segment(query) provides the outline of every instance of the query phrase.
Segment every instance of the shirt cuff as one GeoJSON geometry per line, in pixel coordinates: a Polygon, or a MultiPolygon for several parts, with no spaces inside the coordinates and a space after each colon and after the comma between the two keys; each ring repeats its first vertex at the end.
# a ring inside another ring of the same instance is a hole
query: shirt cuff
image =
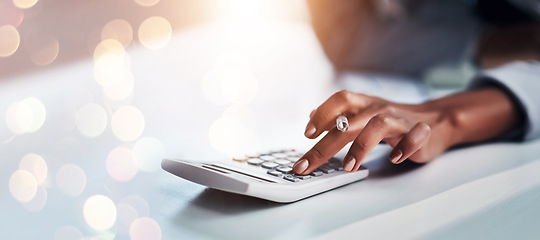
{"type": "Polygon", "coordinates": [[[497,68],[485,70],[478,73],[473,79],[469,87],[470,89],[474,89],[489,85],[492,86],[494,85],[499,87],[507,93],[512,99],[516,105],[521,111],[524,117],[524,124],[518,128],[522,139],[527,140],[538,138],[540,137],[540,62],[514,62],[497,68]]]}

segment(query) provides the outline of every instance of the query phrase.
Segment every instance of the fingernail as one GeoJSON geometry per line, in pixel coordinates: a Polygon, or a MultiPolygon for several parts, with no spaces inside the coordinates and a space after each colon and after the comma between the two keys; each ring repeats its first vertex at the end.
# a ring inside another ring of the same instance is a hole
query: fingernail
{"type": "Polygon", "coordinates": [[[399,159],[403,156],[403,154],[401,150],[398,149],[394,151],[389,157],[390,161],[395,164],[397,164],[399,159]]]}
{"type": "Polygon", "coordinates": [[[345,164],[344,169],[344,170],[349,172],[352,171],[356,163],[356,159],[354,157],[350,157],[352,158],[345,164]]]}
{"type": "Polygon", "coordinates": [[[311,124],[307,126],[305,132],[305,136],[307,136],[308,137],[313,135],[314,133],[315,135],[316,129],[312,124],[311,126],[311,124]]]}
{"type": "Polygon", "coordinates": [[[300,174],[304,172],[309,166],[309,161],[308,163],[307,159],[302,159],[300,160],[294,164],[293,169],[294,172],[298,174],[300,174]]]}

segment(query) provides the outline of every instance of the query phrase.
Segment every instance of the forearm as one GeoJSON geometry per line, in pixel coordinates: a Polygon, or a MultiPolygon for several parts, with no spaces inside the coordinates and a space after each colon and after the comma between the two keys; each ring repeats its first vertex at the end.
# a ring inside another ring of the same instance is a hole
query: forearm
{"type": "Polygon", "coordinates": [[[487,87],[481,89],[468,91],[452,95],[423,103],[426,107],[433,110],[438,109],[445,112],[444,116],[448,118],[447,122],[451,125],[452,131],[449,143],[449,147],[454,145],[484,141],[498,137],[515,129],[524,122],[521,111],[507,94],[497,87],[487,87]]]}

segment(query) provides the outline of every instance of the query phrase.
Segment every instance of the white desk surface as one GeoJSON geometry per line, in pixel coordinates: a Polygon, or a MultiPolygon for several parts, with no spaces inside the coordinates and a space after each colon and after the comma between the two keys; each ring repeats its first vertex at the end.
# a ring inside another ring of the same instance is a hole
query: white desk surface
{"type": "Polygon", "coordinates": [[[231,36],[214,26],[204,26],[177,33],[165,48],[158,50],[130,47],[128,51],[135,83],[133,94],[128,100],[116,101],[107,100],[93,77],[94,60],[88,59],[51,69],[17,76],[0,82],[0,112],[5,113],[13,103],[32,96],[38,98],[46,108],[46,119],[39,131],[14,136],[6,126],[4,116],[0,121],[0,154],[2,161],[0,171],[0,239],[67,239],[71,236],[101,239],[129,239],[129,226],[137,216],[150,218],[158,225],[141,225],[140,229],[159,230],[163,239],[303,239],[310,238],[333,239],[343,238],[392,239],[420,238],[431,239],[510,239],[531,239],[540,237],[540,141],[521,143],[494,143],[449,151],[431,163],[423,165],[407,163],[396,166],[386,160],[372,161],[365,164],[371,171],[367,179],[292,204],[279,204],[209,189],[178,178],[160,169],[153,171],[138,171],[132,179],[126,182],[117,181],[108,173],[106,163],[108,154],[119,146],[133,149],[139,139],[153,138],[165,149],[156,153],[147,165],[158,166],[162,156],[201,160],[223,156],[209,141],[210,127],[231,105],[214,105],[204,96],[201,82],[220,54],[234,52],[246,57],[257,80],[257,93],[252,101],[236,107],[236,116],[254,136],[263,148],[289,147],[306,148],[315,142],[303,138],[304,125],[310,111],[340,87],[333,80],[333,73],[309,27],[302,24],[278,24],[262,30],[231,36]],[[47,177],[28,204],[16,200],[9,188],[10,177],[18,168],[21,160],[28,152],[42,156],[47,165],[47,177]],[[143,113],[145,121],[144,130],[137,140],[127,142],[119,140],[111,130],[110,120],[113,112],[124,104],[134,106],[143,113]],[[83,212],[85,201],[95,194],[106,195],[117,206],[117,218],[108,230],[98,231],[89,226],[83,212]],[[103,133],[93,138],[84,137],[76,128],[75,110],[91,101],[106,109],[109,123],[103,133]],[[82,192],[72,197],[64,193],[57,180],[59,169],[66,164],[75,164],[84,171],[86,183],[82,192]]]}

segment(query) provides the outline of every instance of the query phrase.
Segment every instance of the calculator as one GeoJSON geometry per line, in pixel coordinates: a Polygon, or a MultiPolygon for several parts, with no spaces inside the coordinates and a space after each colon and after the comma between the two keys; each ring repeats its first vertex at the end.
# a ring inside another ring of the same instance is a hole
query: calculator
{"type": "MultiPolygon", "coordinates": [[[[284,149],[244,155],[221,161],[207,162],[192,162],[181,160],[163,159],[161,165],[163,169],[181,178],[215,189],[254,197],[282,203],[294,202],[368,177],[368,169],[362,166],[356,171],[351,173],[343,171],[341,158],[333,157],[309,175],[297,175],[293,173],[292,165],[304,154],[293,149],[284,149]]],[[[373,158],[375,154],[370,154],[368,158],[373,158]]]]}

